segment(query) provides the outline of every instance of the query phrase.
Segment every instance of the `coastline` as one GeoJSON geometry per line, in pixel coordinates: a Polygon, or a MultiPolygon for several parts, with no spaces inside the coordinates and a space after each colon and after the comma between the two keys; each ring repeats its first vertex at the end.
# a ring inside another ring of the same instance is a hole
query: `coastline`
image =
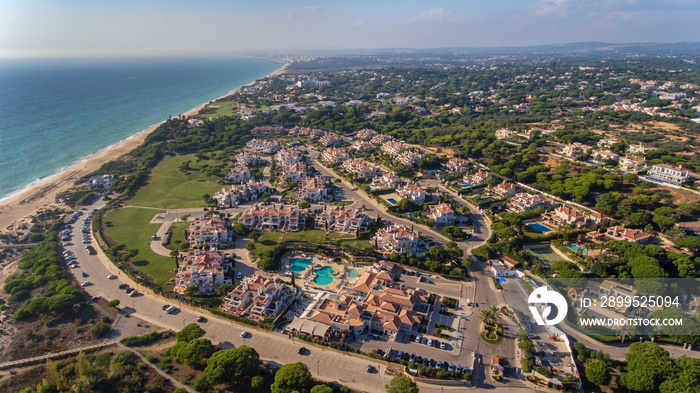
{"type": "MultiPolygon", "coordinates": [[[[85,157],[75,163],[63,168],[57,173],[34,181],[22,189],[3,198],[0,202],[0,232],[15,229],[14,226],[43,208],[52,209],[62,207],[55,201],[56,195],[71,188],[78,177],[86,175],[99,169],[103,164],[116,159],[130,152],[142,144],[151,133],[166,120],[163,120],[120,141],[85,157]]],[[[247,84],[232,90],[221,96],[208,101],[184,113],[185,117],[195,115],[210,102],[232,95],[244,87],[254,84],[257,80],[282,74],[286,71],[288,63],[284,63],[280,68],[247,84]]]]}

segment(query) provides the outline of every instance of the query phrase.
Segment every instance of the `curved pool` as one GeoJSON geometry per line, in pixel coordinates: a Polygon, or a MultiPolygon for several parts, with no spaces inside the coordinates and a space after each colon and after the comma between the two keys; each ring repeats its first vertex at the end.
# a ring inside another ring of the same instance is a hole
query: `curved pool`
{"type": "Polygon", "coordinates": [[[294,258],[289,260],[289,270],[295,273],[299,273],[305,271],[308,266],[312,263],[312,259],[306,259],[294,258]]]}
{"type": "Polygon", "coordinates": [[[313,280],[314,283],[320,285],[330,285],[333,281],[332,273],[335,273],[331,266],[324,266],[314,270],[315,276],[313,280]]]}
{"type": "Polygon", "coordinates": [[[359,277],[360,274],[358,270],[356,269],[348,269],[347,274],[348,279],[353,279],[359,277]]]}

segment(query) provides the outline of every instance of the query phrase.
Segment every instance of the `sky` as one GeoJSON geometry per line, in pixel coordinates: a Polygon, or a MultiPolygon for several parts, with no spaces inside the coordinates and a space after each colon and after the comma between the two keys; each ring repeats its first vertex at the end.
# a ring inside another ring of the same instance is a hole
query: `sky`
{"type": "Polygon", "coordinates": [[[454,0],[450,1],[374,0],[369,1],[225,0],[186,1],[182,0],[60,0],[2,0],[0,4],[0,57],[108,55],[160,55],[269,53],[390,48],[483,47],[523,46],[593,41],[616,43],[643,42],[700,42],[700,0],[454,0]]]}

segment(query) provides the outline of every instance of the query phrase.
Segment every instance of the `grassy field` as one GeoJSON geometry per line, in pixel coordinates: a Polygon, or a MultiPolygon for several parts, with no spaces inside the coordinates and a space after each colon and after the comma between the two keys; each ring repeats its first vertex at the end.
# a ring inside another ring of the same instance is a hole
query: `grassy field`
{"type": "Polygon", "coordinates": [[[156,233],[160,224],[148,224],[155,214],[162,213],[156,210],[126,207],[108,212],[103,220],[106,230],[106,235],[111,238],[117,243],[125,243],[130,250],[139,249],[139,254],[133,258],[133,264],[138,268],[153,278],[155,282],[162,286],[167,281],[174,277],[175,262],[172,258],[155,254],[149,247],[150,236],[156,233]]]}
{"type": "Polygon", "coordinates": [[[170,228],[171,233],[172,231],[172,236],[171,236],[169,248],[173,249],[177,249],[181,243],[185,243],[185,232],[191,223],[187,222],[174,222],[170,228]]]}
{"type": "Polygon", "coordinates": [[[136,195],[126,203],[132,206],[143,206],[167,209],[190,208],[205,206],[202,194],[208,194],[212,195],[223,187],[217,183],[219,179],[208,176],[201,172],[201,167],[206,164],[212,165],[218,162],[210,160],[202,160],[198,162],[194,154],[189,155],[167,156],[154,168],[147,184],[137,191],[136,195]],[[189,170],[185,173],[177,169],[186,161],[191,161],[189,170]]]}
{"type": "Polygon", "coordinates": [[[349,200],[347,201],[337,201],[332,203],[332,205],[337,206],[348,206],[353,204],[355,202],[350,200],[349,200]]]}
{"type": "Polygon", "coordinates": [[[550,266],[555,263],[564,259],[552,250],[552,246],[547,244],[547,245],[539,247],[527,247],[526,249],[540,259],[544,263],[550,266]]]}
{"type": "Polygon", "coordinates": [[[256,248],[252,251],[253,256],[257,258],[261,257],[266,250],[271,249],[281,243],[285,243],[290,241],[305,242],[319,244],[323,244],[332,243],[338,240],[344,245],[363,250],[374,249],[369,240],[359,240],[354,238],[354,236],[342,235],[335,233],[328,233],[323,230],[306,230],[308,231],[290,232],[264,232],[256,244],[256,248]]]}
{"type": "Polygon", "coordinates": [[[218,101],[213,103],[206,106],[207,109],[213,109],[216,111],[212,113],[207,113],[200,116],[200,117],[205,118],[217,118],[223,116],[231,116],[234,114],[233,103],[232,101],[218,101]]]}

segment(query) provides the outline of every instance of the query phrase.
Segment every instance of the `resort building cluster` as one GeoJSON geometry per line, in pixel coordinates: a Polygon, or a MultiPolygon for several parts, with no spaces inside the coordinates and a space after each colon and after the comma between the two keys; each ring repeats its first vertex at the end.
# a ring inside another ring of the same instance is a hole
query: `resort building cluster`
{"type": "Polygon", "coordinates": [[[232,284],[232,280],[225,275],[229,272],[230,265],[224,253],[218,250],[208,251],[197,249],[193,249],[188,251],[182,258],[178,265],[178,269],[176,274],[174,291],[179,294],[183,294],[188,286],[197,286],[199,294],[213,294],[219,286],[225,284],[232,284]]]}

